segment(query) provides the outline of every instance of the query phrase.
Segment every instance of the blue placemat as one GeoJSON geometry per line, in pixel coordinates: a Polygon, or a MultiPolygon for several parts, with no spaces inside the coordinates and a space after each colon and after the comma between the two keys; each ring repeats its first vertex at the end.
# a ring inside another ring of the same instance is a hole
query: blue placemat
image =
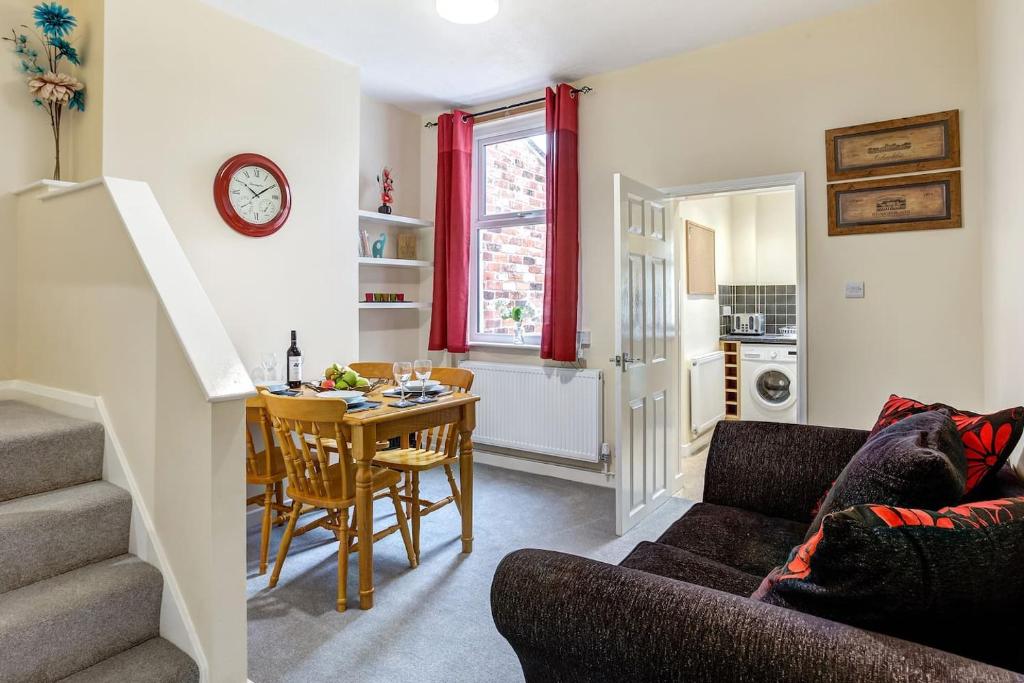
{"type": "Polygon", "coordinates": [[[383,404],[380,402],[367,401],[367,402],[358,405],[347,409],[346,413],[353,413],[368,410],[374,409],[379,407],[383,404]]]}

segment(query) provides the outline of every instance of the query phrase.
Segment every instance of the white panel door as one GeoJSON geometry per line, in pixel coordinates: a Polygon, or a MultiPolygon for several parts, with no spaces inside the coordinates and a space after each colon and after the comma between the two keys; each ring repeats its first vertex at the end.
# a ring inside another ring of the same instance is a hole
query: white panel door
{"type": "Polygon", "coordinates": [[[673,238],[668,203],[659,191],[616,173],[614,180],[616,274],[619,289],[615,304],[618,329],[614,372],[618,449],[616,453],[616,533],[621,534],[635,526],[669,498],[678,473],[678,449],[677,430],[679,370],[674,288],[673,238]]]}

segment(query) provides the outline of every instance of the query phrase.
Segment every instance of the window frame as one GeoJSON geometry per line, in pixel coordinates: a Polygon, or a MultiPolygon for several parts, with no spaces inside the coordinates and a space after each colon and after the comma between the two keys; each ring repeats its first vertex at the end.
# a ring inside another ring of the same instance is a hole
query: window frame
{"type": "Polygon", "coordinates": [[[481,299],[480,266],[480,233],[482,229],[495,229],[543,224],[546,232],[547,209],[524,212],[515,212],[486,216],[486,180],[483,176],[486,167],[484,163],[486,146],[517,139],[546,134],[544,113],[540,112],[498,122],[481,124],[474,127],[474,148],[472,168],[472,201],[470,239],[469,345],[496,346],[507,346],[515,348],[539,348],[541,336],[539,332],[535,334],[523,334],[524,344],[513,344],[511,335],[485,333],[479,332],[481,299]]]}

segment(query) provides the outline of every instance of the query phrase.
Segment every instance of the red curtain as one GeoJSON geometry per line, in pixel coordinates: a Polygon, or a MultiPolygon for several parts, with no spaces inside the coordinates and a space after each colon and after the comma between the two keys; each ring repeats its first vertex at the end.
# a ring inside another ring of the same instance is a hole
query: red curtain
{"type": "Polygon", "coordinates": [[[560,84],[555,91],[548,87],[546,94],[547,173],[546,186],[547,216],[547,236],[543,322],[541,340],[541,358],[563,361],[577,361],[577,339],[579,284],[579,208],[578,185],[578,96],[568,84],[560,84]]]}
{"type": "Polygon", "coordinates": [[[446,350],[453,353],[464,353],[469,351],[467,336],[469,296],[469,270],[471,218],[473,119],[456,109],[453,113],[441,115],[438,120],[438,147],[435,222],[433,301],[428,349],[433,350],[446,350]]]}

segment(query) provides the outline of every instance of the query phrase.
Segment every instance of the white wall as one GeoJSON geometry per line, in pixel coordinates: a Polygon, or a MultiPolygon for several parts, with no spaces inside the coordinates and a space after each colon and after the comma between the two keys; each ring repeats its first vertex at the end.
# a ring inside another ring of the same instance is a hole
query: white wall
{"type": "Polygon", "coordinates": [[[756,210],[756,268],[758,284],[797,284],[797,253],[795,203],[793,191],[781,191],[754,195],[756,210]]]}
{"type": "Polygon", "coordinates": [[[1024,357],[1020,354],[1024,344],[1024,308],[1020,301],[1022,282],[1021,256],[1024,252],[1024,212],[1019,199],[1024,182],[1024,167],[1021,163],[1021,153],[1024,148],[1024,91],[1021,87],[1021,75],[1024,71],[1024,44],[1020,37],[1024,29],[1024,4],[1016,0],[981,0],[978,4],[978,42],[985,135],[983,156],[985,180],[982,196],[986,214],[986,229],[983,236],[981,261],[982,292],[979,300],[984,311],[985,403],[989,410],[1024,404],[1024,357]]]}
{"type": "MultiPolygon", "coordinates": [[[[869,426],[890,391],[970,406],[982,404],[981,278],[982,124],[978,98],[974,3],[957,0],[886,0],[854,10],[635,67],[581,79],[595,90],[581,101],[580,114],[583,321],[592,331],[593,346],[586,356],[589,366],[610,369],[607,359],[614,354],[615,326],[608,303],[617,286],[609,277],[612,240],[612,174],[619,171],[653,186],[666,187],[800,171],[806,172],[808,244],[809,421],[855,427],[869,426]],[[827,236],[824,131],[834,127],[944,110],[960,108],[962,121],[964,229],[839,237],[827,236]],[[845,300],[842,289],[846,280],[865,280],[866,299],[845,300]],[[936,329],[945,320],[955,329],[938,344],[923,341],[924,332],[936,329]],[[878,81],[896,65],[900,86],[879,91],[878,81]]],[[[433,158],[424,152],[424,188],[433,186],[433,158]]],[[[612,405],[606,405],[606,437],[614,443],[612,405]]]]}
{"type": "Polygon", "coordinates": [[[740,285],[753,285],[758,283],[758,259],[757,240],[758,218],[756,195],[750,194],[741,194],[730,197],[731,216],[732,260],[731,278],[727,284],[740,285]]]}
{"type": "MultiPolygon", "coordinates": [[[[41,178],[49,178],[53,167],[52,153],[53,145],[47,114],[34,106],[28,92],[25,79],[15,68],[16,62],[7,42],[0,44],[0,130],[4,130],[3,141],[3,161],[0,165],[0,380],[13,377],[15,346],[15,280],[16,199],[10,192],[41,178]]],[[[12,27],[31,22],[32,4],[19,0],[0,0],[0,30],[7,31],[12,27]]]]}
{"type": "Polygon", "coordinates": [[[297,329],[310,378],[331,362],[345,362],[358,357],[356,241],[355,237],[359,176],[359,94],[357,69],[208,7],[197,0],[106,0],[103,148],[104,173],[149,182],[246,365],[255,368],[262,352],[274,351],[283,356],[291,329],[297,329]],[[272,237],[253,239],[234,232],[219,217],[211,196],[214,176],[225,159],[240,152],[260,152],[279,164],[290,181],[293,197],[292,215],[284,227],[272,237]],[[260,74],[256,80],[242,76],[244,72],[260,74]]]}

